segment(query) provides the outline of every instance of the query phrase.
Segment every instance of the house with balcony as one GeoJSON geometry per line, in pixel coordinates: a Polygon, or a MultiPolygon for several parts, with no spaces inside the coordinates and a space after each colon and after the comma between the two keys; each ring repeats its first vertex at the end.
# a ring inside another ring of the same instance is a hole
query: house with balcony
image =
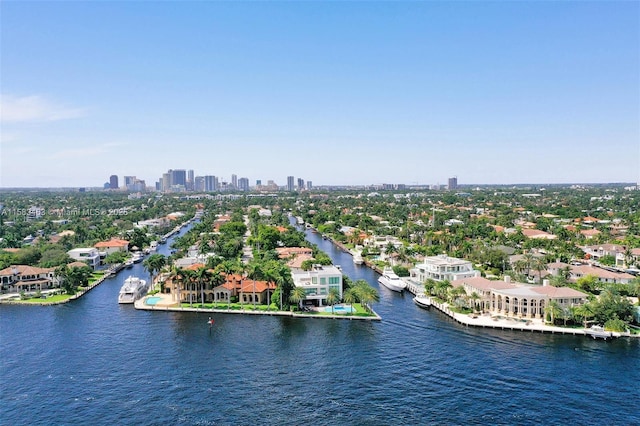
{"type": "Polygon", "coordinates": [[[59,288],[61,282],[55,273],[55,268],[41,268],[24,265],[14,265],[6,268],[0,271],[0,293],[9,293],[32,292],[46,290],[54,288],[59,288]]]}
{"type": "Polygon", "coordinates": [[[474,270],[471,262],[466,260],[447,256],[445,253],[437,256],[429,256],[424,258],[422,262],[415,265],[410,271],[410,280],[420,283],[424,283],[428,279],[432,279],[438,281],[442,281],[446,280],[451,281],[467,278],[478,277],[481,275],[480,271],[474,270]]]}
{"type": "Polygon", "coordinates": [[[452,287],[463,287],[468,297],[475,293],[479,297],[473,302],[477,310],[496,316],[504,316],[513,318],[536,319],[544,319],[545,309],[553,302],[563,309],[581,305],[587,302],[587,294],[581,292],[568,287],[556,287],[548,285],[548,281],[545,280],[543,285],[534,286],[516,282],[512,282],[508,275],[503,281],[492,281],[482,277],[467,278],[451,281],[452,287]]]}
{"type": "Polygon", "coordinates": [[[72,259],[86,263],[90,267],[95,270],[100,264],[100,255],[99,250],[93,247],[88,248],[78,248],[70,250],[67,253],[72,259]]]}
{"type": "Polygon", "coordinates": [[[326,304],[326,299],[331,289],[337,290],[341,300],[343,295],[342,286],[342,271],[335,266],[331,265],[313,265],[312,269],[307,271],[300,269],[292,268],[291,271],[293,282],[295,286],[304,288],[306,295],[304,300],[316,306],[322,306],[326,304]]]}

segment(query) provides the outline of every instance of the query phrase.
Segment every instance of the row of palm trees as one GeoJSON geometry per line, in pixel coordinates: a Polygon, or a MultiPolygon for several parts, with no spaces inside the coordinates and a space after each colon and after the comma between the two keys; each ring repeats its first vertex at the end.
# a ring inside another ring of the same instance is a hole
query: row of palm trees
{"type": "Polygon", "coordinates": [[[468,294],[463,286],[453,287],[449,280],[438,281],[431,279],[427,279],[425,282],[425,292],[430,295],[435,296],[451,304],[455,304],[459,308],[471,308],[475,311],[478,307],[478,302],[481,298],[479,294],[475,291],[470,294],[468,294]]]}

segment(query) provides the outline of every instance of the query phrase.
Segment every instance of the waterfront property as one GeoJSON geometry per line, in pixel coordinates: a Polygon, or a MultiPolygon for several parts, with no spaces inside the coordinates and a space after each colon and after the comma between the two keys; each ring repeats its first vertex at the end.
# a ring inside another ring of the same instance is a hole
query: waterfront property
{"type": "Polygon", "coordinates": [[[40,291],[60,287],[60,281],[55,272],[55,268],[42,268],[24,265],[16,265],[0,270],[0,293],[14,293],[40,291]]]}
{"type": "Polygon", "coordinates": [[[93,247],[104,253],[105,256],[116,252],[127,252],[129,247],[129,241],[120,239],[115,238],[107,241],[102,241],[95,244],[93,247]]]}
{"type": "Polygon", "coordinates": [[[88,248],[76,248],[68,251],[67,253],[72,259],[84,262],[90,267],[95,270],[100,264],[100,253],[96,248],[90,247],[88,248]]]}
{"type": "MultiPolygon", "coordinates": [[[[166,293],[170,293],[173,301],[177,303],[201,302],[202,294],[204,294],[204,303],[231,303],[235,301],[246,303],[266,304],[271,297],[276,288],[275,283],[262,280],[254,280],[238,274],[223,274],[225,281],[223,284],[213,287],[209,284],[205,284],[205,288],[201,289],[199,285],[196,281],[184,281],[179,279],[167,280],[164,287],[166,293]]],[[[196,270],[204,266],[203,264],[195,264],[185,269],[190,270],[196,270]]]]}
{"type": "Polygon", "coordinates": [[[335,266],[331,265],[313,265],[311,270],[306,271],[302,269],[293,268],[291,272],[293,280],[295,286],[304,288],[306,296],[304,300],[309,301],[318,307],[327,304],[326,300],[330,290],[334,289],[338,291],[339,299],[342,299],[342,271],[335,266]]]}
{"type": "Polygon", "coordinates": [[[425,257],[422,263],[417,264],[410,271],[410,276],[412,280],[422,283],[429,279],[440,281],[446,280],[451,281],[480,276],[480,272],[473,269],[473,264],[469,261],[452,257],[442,254],[443,255],[425,257]]]}
{"type": "Polygon", "coordinates": [[[569,272],[568,280],[574,282],[580,278],[591,276],[595,277],[597,281],[604,284],[606,283],[629,284],[634,278],[634,276],[626,273],[617,272],[589,265],[571,265],[561,262],[555,262],[547,265],[547,269],[550,275],[556,276],[565,270],[569,272]]]}
{"type": "Polygon", "coordinates": [[[457,280],[451,282],[452,286],[464,288],[466,295],[470,296],[475,293],[478,297],[473,303],[480,312],[487,312],[493,315],[518,318],[535,319],[544,319],[545,310],[552,302],[563,309],[581,305],[587,302],[587,294],[581,292],[568,287],[556,287],[548,285],[536,286],[510,282],[510,277],[506,276],[504,281],[492,281],[482,277],[476,277],[457,280]]]}

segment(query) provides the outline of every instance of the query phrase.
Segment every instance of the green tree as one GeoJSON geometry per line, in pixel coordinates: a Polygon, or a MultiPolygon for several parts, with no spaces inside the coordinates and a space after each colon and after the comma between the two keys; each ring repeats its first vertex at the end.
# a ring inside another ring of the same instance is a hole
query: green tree
{"type": "Polygon", "coordinates": [[[122,251],[116,251],[107,255],[104,259],[104,263],[109,264],[109,265],[123,263],[125,262],[128,255],[126,252],[122,251]]]}
{"type": "Polygon", "coordinates": [[[330,288],[327,296],[326,301],[330,306],[331,304],[332,311],[332,315],[334,312],[334,305],[340,301],[340,297],[339,292],[338,290],[332,287],[333,288],[330,288]]]}
{"type": "Polygon", "coordinates": [[[49,248],[42,252],[42,257],[40,258],[39,265],[44,268],[57,267],[71,262],[72,260],[68,255],[66,251],[60,248],[52,247],[54,248],[49,248]]]}
{"type": "Polygon", "coordinates": [[[161,254],[156,253],[149,256],[143,261],[143,265],[150,275],[151,281],[151,289],[155,284],[155,279],[157,274],[166,264],[167,260],[165,256],[161,254]]]}
{"type": "Polygon", "coordinates": [[[77,267],[69,267],[65,265],[60,267],[56,271],[56,275],[62,279],[63,287],[67,294],[74,295],[77,291],[78,287],[86,287],[93,270],[87,266],[77,267]]]}
{"type": "Polygon", "coordinates": [[[371,286],[366,280],[360,279],[355,282],[353,288],[356,294],[358,299],[362,305],[367,311],[371,312],[371,308],[370,304],[374,302],[378,302],[380,300],[379,295],[376,289],[371,286]]]}
{"type": "Polygon", "coordinates": [[[344,291],[343,296],[344,302],[349,304],[350,306],[350,312],[352,315],[353,309],[353,303],[354,303],[358,302],[358,298],[356,289],[354,288],[348,288],[348,289],[344,291]]]}
{"type": "Polygon", "coordinates": [[[205,298],[204,297],[204,291],[205,285],[210,284],[212,277],[212,273],[208,270],[206,266],[202,266],[195,271],[193,277],[198,284],[200,291],[200,297],[201,307],[204,307],[205,298]]]}
{"type": "Polygon", "coordinates": [[[290,293],[289,299],[291,303],[297,304],[300,309],[301,307],[302,302],[306,297],[306,293],[303,287],[295,286],[290,293]]]}

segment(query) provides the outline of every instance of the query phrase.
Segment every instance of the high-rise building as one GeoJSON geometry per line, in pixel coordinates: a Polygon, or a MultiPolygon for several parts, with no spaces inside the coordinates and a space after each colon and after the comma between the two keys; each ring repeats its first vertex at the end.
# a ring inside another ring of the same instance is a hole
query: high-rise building
{"type": "Polygon", "coordinates": [[[287,191],[294,191],[294,176],[288,176],[287,179],[287,188],[286,186],[287,191]]]}
{"type": "Polygon", "coordinates": [[[125,176],[123,177],[124,183],[124,187],[129,191],[135,190],[133,189],[133,185],[134,185],[136,180],[136,176],[125,176]]]}
{"type": "Polygon", "coordinates": [[[307,181],[306,184],[308,190],[312,190],[313,186],[312,181],[307,181]]]}
{"type": "Polygon", "coordinates": [[[204,191],[210,192],[217,191],[219,187],[219,184],[218,179],[216,176],[208,175],[209,176],[204,176],[204,191]]]}
{"type": "Polygon", "coordinates": [[[194,190],[194,171],[193,169],[189,169],[187,173],[187,185],[186,185],[188,190],[194,190]]]}
{"type": "Polygon", "coordinates": [[[196,176],[194,179],[194,190],[197,191],[204,191],[205,189],[205,178],[202,176],[196,176]]]}
{"type": "Polygon", "coordinates": [[[453,190],[457,189],[458,185],[457,181],[457,177],[453,177],[448,179],[448,188],[449,190],[453,190]]]}
{"type": "Polygon", "coordinates": [[[237,175],[233,174],[232,173],[231,180],[232,189],[239,189],[238,186],[238,179],[237,175]]]}
{"type": "Polygon", "coordinates": [[[262,181],[259,179],[257,180],[256,181],[256,186],[260,186],[262,185],[262,181]]]}
{"type": "Polygon", "coordinates": [[[249,179],[245,177],[243,177],[238,180],[238,189],[241,191],[249,191],[249,179]]]}
{"type": "Polygon", "coordinates": [[[305,188],[305,184],[304,179],[300,178],[297,179],[297,184],[298,190],[303,190],[305,188]]]}
{"type": "Polygon", "coordinates": [[[171,177],[171,173],[167,172],[162,175],[162,185],[161,190],[164,192],[169,192],[171,189],[172,184],[171,177]]]}
{"type": "Polygon", "coordinates": [[[174,189],[186,188],[187,179],[186,178],[186,169],[177,169],[175,170],[168,170],[171,175],[171,188],[174,189]]]}
{"type": "Polygon", "coordinates": [[[109,188],[112,189],[117,189],[119,188],[118,181],[118,176],[116,175],[111,175],[110,177],[109,184],[109,188]]]}

